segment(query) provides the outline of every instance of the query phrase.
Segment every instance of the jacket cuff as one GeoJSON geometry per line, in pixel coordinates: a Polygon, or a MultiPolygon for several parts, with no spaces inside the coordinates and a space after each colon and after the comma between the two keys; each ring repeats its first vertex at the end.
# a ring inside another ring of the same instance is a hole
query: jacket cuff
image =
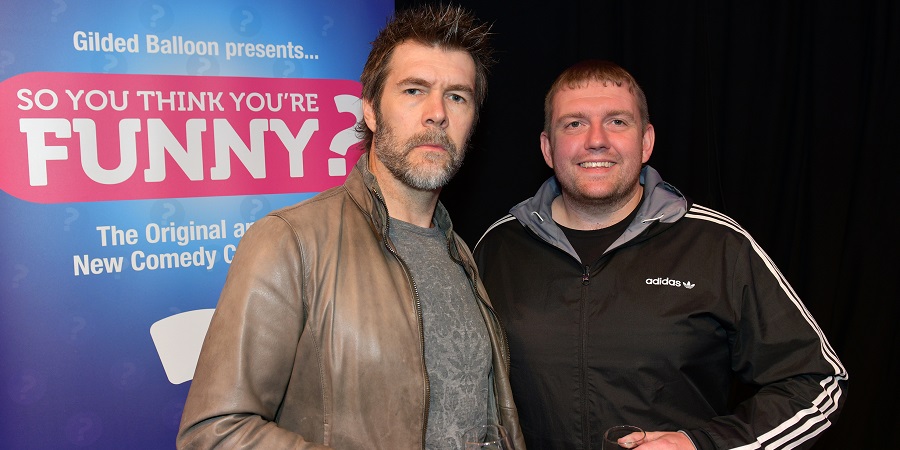
{"type": "Polygon", "coordinates": [[[688,436],[694,445],[697,450],[717,450],[716,446],[708,434],[707,434],[701,430],[680,430],[678,431],[688,436]]]}

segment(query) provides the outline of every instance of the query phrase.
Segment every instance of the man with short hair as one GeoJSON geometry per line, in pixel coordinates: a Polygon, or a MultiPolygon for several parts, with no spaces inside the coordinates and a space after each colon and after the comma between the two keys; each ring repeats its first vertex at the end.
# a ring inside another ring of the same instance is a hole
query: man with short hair
{"type": "Polygon", "coordinates": [[[453,231],[448,215],[437,195],[461,165],[486,89],[486,71],[491,61],[487,40],[490,27],[460,8],[425,6],[398,13],[376,38],[362,75],[364,117],[358,125],[367,149],[344,184],[291,207],[274,212],[254,224],[240,242],[205,341],[185,408],[177,442],[179,448],[219,448],[460,449],[462,433],[469,427],[491,423],[504,425],[514,443],[522,444],[508,380],[508,348],[497,318],[478,278],[469,249],[453,231]]]}
{"type": "Polygon", "coordinates": [[[555,81],[545,99],[545,127],[540,137],[542,156],[555,173],[533,197],[511,208],[511,214],[492,225],[476,246],[475,257],[485,284],[509,337],[512,360],[510,377],[528,449],[599,449],[605,429],[628,423],[648,431],[640,450],[809,448],[837,416],[847,394],[847,373],[810,313],[766,254],[736,222],[720,213],[691,202],[647,164],[656,139],[643,92],[629,72],[608,61],[586,61],[568,68],[555,81]],[[756,391],[734,407],[730,387],[734,379],[756,391]]]}

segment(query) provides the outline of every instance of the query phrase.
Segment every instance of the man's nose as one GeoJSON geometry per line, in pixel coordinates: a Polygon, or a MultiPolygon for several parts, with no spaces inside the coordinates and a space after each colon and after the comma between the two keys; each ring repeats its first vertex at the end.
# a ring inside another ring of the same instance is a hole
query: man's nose
{"type": "Polygon", "coordinates": [[[428,95],[423,113],[423,120],[426,126],[435,126],[442,129],[447,127],[448,123],[446,111],[445,99],[442,94],[436,92],[428,95]]]}

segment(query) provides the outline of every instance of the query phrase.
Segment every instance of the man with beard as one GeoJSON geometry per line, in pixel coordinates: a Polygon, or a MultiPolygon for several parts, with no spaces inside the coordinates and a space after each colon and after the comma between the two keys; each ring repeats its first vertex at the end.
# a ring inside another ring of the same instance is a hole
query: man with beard
{"type": "Polygon", "coordinates": [[[460,8],[424,6],[397,14],[378,35],[362,72],[363,118],[358,125],[367,150],[343,184],[296,205],[271,213],[255,223],[241,240],[204,343],[184,412],[177,442],[179,448],[220,448],[459,449],[465,429],[490,423],[503,425],[514,442],[522,444],[508,380],[508,349],[498,321],[480,282],[469,250],[452,229],[447,212],[438,201],[439,191],[459,169],[486,90],[486,72],[491,59],[487,41],[490,27],[460,8]]]}
{"type": "Polygon", "coordinates": [[[555,173],[533,197],[511,208],[511,214],[492,225],[476,246],[475,256],[486,287],[509,337],[512,360],[510,377],[526,444],[529,449],[599,449],[606,428],[630,423],[647,431],[641,450],[808,448],[835,419],[846,397],[847,374],[817,324],[767,255],[737,223],[720,213],[692,203],[648,165],[655,139],[644,94],[632,76],[618,65],[603,61],[586,61],[568,68],[555,81],[545,99],[545,125],[540,140],[543,157],[555,173]],[[745,384],[751,392],[733,397],[732,382],[745,384]]]}

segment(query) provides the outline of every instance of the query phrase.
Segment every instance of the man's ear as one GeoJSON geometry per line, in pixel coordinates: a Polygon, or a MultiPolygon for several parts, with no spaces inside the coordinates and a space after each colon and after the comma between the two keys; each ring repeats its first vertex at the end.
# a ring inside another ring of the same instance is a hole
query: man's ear
{"type": "Polygon", "coordinates": [[[545,162],[551,169],[553,168],[552,153],[552,148],[550,140],[547,132],[542,132],[540,136],[540,143],[541,149],[545,162]]]}
{"type": "Polygon", "coordinates": [[[369,129],[373,131],[373,132],[377,130],[377,124],[375,112],[374,107],[369,100],[364,99],[362,100],[363,106],[363,113],[365,122],[369,129]]]}
{"type": "Polygon", "coordinates": [[[655,141],[655,131],[652,124],[648,124],[643,134],[642,145],[642,163],[647,163],[652,153],[655,141]]]}

